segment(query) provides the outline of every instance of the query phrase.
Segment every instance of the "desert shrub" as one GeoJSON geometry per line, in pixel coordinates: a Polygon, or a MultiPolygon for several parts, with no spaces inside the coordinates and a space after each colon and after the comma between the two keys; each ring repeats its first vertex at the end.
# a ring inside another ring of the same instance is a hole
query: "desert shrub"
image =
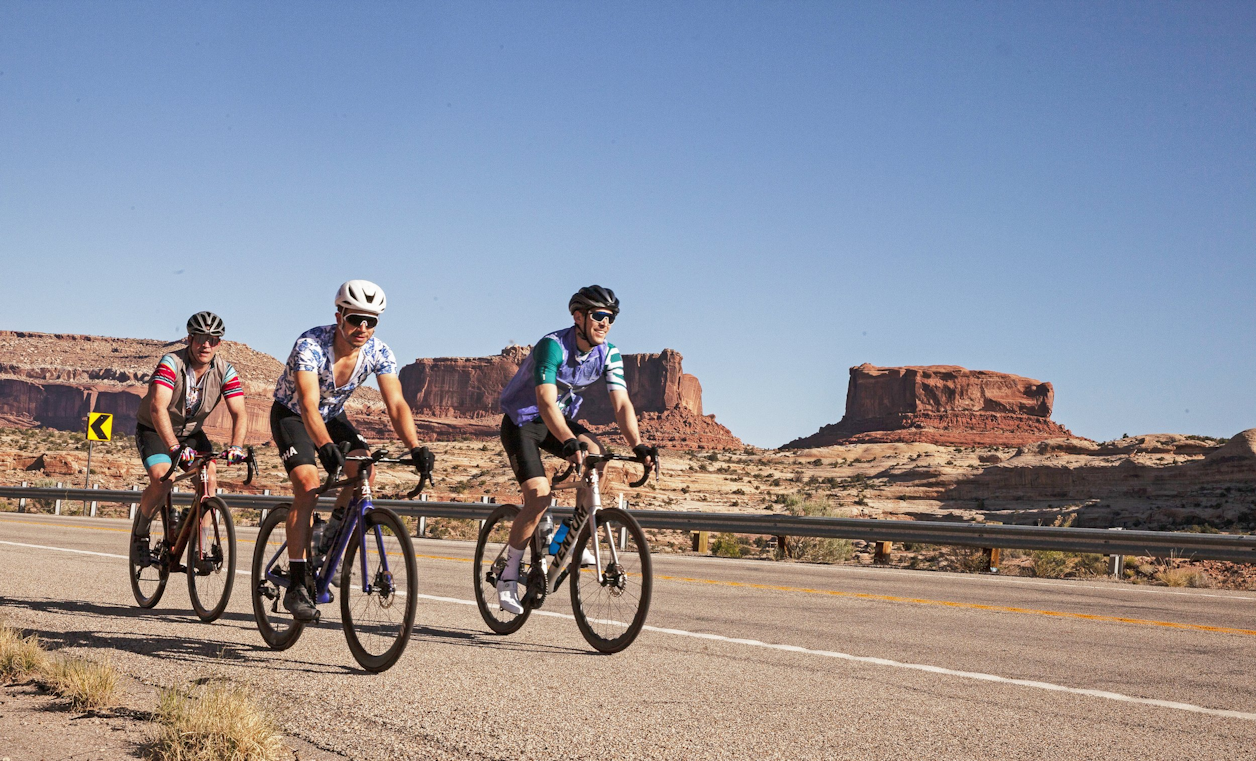
{"type": "Polygon", "coordinates": [[[1067,573],[1069,564],[1067,554],[1060,551],[1038,550],[1031,552],[1031,568],[1033,576],[1041,578],[1063,578],[1067,573]]]}
{"type": "Polygon", "coordinates": [[[738,558],[742,557],[742,550],[739,542],[734,534],[728,532],[724,532],[717,535],[711,545],[711,553],[717,557],[738,558]]]}
{"type": "MultiPolygon", "coordinates": [[[[802,537],[790,537],[788,541],[788,557],[808,562],[832,564],[849,560],[853,555],[853,546],[849,540],[832,538],[802,537]]],[[[821,517],[849,517],[844,513],[835,509],[827,499],[794,494],[784,496],[782,503],[789,514],[798,516],[821,517]]],[[[778,556],[784,554],[779,547],[778,556]]]]}
{"type": "Polygon", "coordinates": [[[479,528],[479,521],[474,519],[430,518],[427,522],[427,535],[432,538],[439,539],[474,541],[478,538],[479,528]]]}
{"type": "Polygon", "coordinates": [[[187,690],[169,689],[161,694],[155,716],[159,727],[157,736],[148,748],[148,757],[154,761],[264,761],[290,758],[292,753],[284,747],[277,723],[246,689],[217,682],[197,694],[187,690]]]}

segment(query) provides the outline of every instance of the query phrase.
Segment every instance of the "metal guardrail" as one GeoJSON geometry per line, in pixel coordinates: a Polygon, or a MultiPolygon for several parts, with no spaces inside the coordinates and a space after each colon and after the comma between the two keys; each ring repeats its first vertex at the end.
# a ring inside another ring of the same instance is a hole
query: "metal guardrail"
{"type": "MultiPolygon", "coordinates": [[[[920,521],[805,517],[781,515],[634,510],[633,515],[643,527],[691,532],[725,532],[778,536],[837,538],[873,542],[925,544],[1030,550],[1053,550],[1096,554],[1164,557],[1256,563],[1256,536],[1242,535],[1004,525],[969,522],[920,521]]],[[[138,501],[138,491],[0,486],[0,497],[14,499],[130,503],[138,501]]],[[[468,519],[485,519],[498,505],[481,502],[451,502],[375,499],[374,503],[403,515],[468,519]]],[[[221,494],[231,508],[266,510],[291,501],[287,496],[255,494],[221,494]]],[[[177,492],[173,496],[177,504],[189,504],[192,492],[177,492]]],[[[335,500],[325,497],[319,504],[330,510],[335,500]]],[[[553,511],[559,516],[569,515],[572,509],[559,507],[553,511]]]]}

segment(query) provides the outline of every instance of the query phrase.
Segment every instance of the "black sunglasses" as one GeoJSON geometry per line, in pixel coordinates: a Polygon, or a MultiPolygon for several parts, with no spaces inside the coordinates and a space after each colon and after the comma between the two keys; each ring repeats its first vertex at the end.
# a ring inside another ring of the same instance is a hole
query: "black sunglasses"
{"type": "Polygon", "coordinates": [[[345,322],[356,327],[364,327],[368,329],[374,329],[378,323],[378,317],[365,314],[351,314],[344,317],[345,322]]]}
{"type": "Polygon", "coordinates": [[[596,311],[589,313],[589,317],[595,322],[609,321],[609,324],[613,324],[616,318],[616,314],[609,311],[596,311]]]}

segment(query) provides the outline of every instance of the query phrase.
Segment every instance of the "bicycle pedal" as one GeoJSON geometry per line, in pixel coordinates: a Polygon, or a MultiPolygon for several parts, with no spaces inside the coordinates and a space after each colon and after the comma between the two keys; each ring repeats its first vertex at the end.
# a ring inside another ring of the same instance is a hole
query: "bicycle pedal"
{"type": "Polygon", "coordinates": [[[315,624],[319,624],[321,619],[321,611],[316,610],[312,619],[311,623],[315,624]]]}

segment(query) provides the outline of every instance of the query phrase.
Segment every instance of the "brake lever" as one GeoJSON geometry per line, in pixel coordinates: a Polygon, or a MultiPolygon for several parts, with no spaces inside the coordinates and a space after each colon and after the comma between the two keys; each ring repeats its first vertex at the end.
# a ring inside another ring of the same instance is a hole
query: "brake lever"
{"type": "Polygon", "coordinates": [[[254,450],[252,446],[246,447],[248,452],[245,463],[247,470],[247,475],[246,479],[243,483],[244,486],[250,485],[257,471],[257,467],[254,450]]]}
{"type": "Polygon", "coordinates": [[[172,456],[172,459],[170,468],[165,475],[161,478],[161,482],[168,482],[175,474],[182,452],[189,447],[185,444],[180,444],[172,456]]]}

